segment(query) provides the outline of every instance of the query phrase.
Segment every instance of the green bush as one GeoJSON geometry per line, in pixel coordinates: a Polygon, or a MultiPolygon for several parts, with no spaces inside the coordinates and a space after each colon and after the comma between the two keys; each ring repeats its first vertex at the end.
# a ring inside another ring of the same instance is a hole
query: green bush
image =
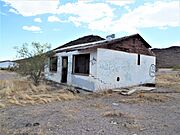
{"type": "Polygon", "coordinates": [[[173,67],[173,70],[180,70],[180,65],[177,65],[173,67]]]}

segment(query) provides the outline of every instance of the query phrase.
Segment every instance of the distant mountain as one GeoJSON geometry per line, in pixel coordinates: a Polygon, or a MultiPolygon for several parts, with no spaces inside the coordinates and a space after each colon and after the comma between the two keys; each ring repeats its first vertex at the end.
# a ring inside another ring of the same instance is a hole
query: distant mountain
{"type": "Polygon", "coordinates": [[[161,49],[157,48],[152,49],[153,53],[154,52],[156,56],[156,65],[158,68],[173,67],[177,65],[180,65],[180,46],[171,46],[173,47],[165,48],[161,49]]]}

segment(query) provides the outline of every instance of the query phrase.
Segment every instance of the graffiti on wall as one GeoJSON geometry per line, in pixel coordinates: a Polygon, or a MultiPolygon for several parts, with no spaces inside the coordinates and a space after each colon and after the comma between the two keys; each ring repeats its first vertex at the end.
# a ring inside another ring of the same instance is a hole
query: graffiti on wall
{"type": "Polygon", "coordinates": [[[109,62],[100,62],[100,64],[99,68],[106,71],[112,71],[114,74],[114,72],[118,72],[119,71],[121,67],[118,65],[113,64],[115,63],[109,62]]]}
{"type": "Polygon", "coordinates": [[[95,65],[97,60],[95,60],[97,59],[93,57],[92,61],[91,59],[90,61],[91,65],[95,65]]]}
{"type": "Polygon", "coordinates": [[[149,74],[151,77],[155,77],[155,74],[156,68],[154,64],[151,64],[149,70],[149,74]]]}

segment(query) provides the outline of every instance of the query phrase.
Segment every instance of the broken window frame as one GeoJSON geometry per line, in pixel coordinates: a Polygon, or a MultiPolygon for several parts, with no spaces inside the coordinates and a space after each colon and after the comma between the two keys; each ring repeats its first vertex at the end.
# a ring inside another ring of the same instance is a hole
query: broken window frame
{"type": "Polygon", "coordinates": [[[90,72],[90,53],[85,53],[87,54],[79,54],[73,55],[73,59],[72,74],[73,74],[89,76],[90,72]],[[78,59],[80,59],[84,58],[84,62],[81,63],[84,63],[84,67],[85,65],[84,69],[82,69],[82,67],[81,66],[81,70],[83,70],[85,71],[79,71],[78,73],[77,69],[78,70],[76,63],[77,65],[78,61],[77,63],[78,59]]]}
{"type": "Polygon", "coordinates": [[[54,57],[50,57],[49,60],[49,71],[52,72],[57,72],[58,58],[57,56],[52,56],[54,57]]]}

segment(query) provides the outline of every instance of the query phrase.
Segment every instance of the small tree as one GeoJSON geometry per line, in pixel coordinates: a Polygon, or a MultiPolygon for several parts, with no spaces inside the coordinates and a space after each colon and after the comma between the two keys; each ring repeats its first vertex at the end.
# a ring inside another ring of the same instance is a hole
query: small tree
{"type": "Polygon", "coordinates": [[[50,51],[50,45],[46,43],[41,45],[40,43],[36,42],[32,42],[30,46],[28,45],[30,44],[25,43],[19,48],[20,47],[15,47],[15,48],[17,51],[17,57],[21,58],[21,59],[17,61],[18,65],[17,72],[18,72],[22,75],[29,75],[30,77],[33,81],[35,85],[38,85],[41,78],[41,75],[43,71],[46,64],[47,64],[47,59],[50,51]]]}

